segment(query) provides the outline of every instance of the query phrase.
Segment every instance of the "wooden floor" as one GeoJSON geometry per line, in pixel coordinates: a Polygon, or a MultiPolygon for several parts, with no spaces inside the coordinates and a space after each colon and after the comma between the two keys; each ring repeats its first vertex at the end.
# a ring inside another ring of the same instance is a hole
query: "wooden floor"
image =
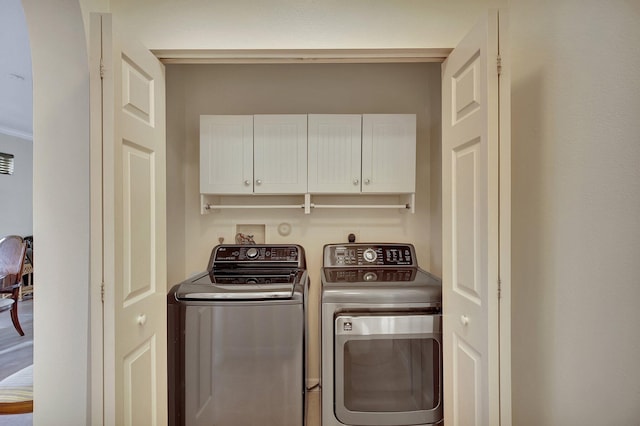
{"type": "Polygon", "coordinates": [[[320,426],[321,420],[320,403],[321,405],[321,393],[319,390],[315,390],[307,393],[307,397],[306,406],[306,413],[305,426],[320,426]]]}
{"type": "Polygon", "coordinates": [[[12,374],[25,368],[33,363],[33,299],[27,299],[22,301],[18,302],[18,316],[25,336],[20,336],[14,327],[11,321],[10,314],[8,310],[0,312],[0,381],[12,374]]]}

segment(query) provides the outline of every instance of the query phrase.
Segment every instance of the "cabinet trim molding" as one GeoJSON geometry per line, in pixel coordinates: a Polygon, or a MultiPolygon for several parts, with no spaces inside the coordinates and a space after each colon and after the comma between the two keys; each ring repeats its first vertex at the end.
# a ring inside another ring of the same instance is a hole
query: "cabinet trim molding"
{"type": "Polygon", "coordinates": [[[448,48],[438,48],[394,49],[389,49],[157,49],[152,51],[160,61],[166,64],[266,64],[289,63],[410,63],[443,62],[449,55],[452,49],[448,48]]]}

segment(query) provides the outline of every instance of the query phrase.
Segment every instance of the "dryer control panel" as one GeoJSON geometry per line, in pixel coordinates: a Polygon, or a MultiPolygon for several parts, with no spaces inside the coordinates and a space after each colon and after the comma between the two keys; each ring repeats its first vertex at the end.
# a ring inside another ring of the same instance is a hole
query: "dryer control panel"
{"type": "Polygon", "coordinates": [[[409,244],[380,244],[358,243],[350,243],[346,244],[330,244],[325,246],[324,251],[324,259],[323,266],[326,267],[381,266],[417,266],[417,262],[413,245],[409,244]]]}

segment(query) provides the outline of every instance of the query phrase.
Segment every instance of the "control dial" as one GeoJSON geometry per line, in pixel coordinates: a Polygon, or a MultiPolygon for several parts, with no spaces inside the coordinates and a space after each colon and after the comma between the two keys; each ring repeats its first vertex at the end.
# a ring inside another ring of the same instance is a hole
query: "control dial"
{"type": "Polygon", "coordinates": [[[369,248],[363,252],[363,257],[366,262],[374,262],[377,258],[377,253],[373,249],[369,248]]]}
{"type": "Polygon", "coordinates": [[[258,255],[258,249],[254,247],[250,247],[252,248],[247,249],[246,253],[246,257],[250,259],[253,259],[257,257],[258,255]]]}

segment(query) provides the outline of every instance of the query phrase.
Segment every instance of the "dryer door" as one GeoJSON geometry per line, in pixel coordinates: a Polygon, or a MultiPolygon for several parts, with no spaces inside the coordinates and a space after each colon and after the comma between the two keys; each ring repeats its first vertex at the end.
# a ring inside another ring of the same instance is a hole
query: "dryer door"
{"type": "Polygon", "coordinates": [[[387,313],[379,315],[370,313],[358,314],[337,314],[334,320],[335,355],[335,414],[337,419],[345,424],[370,425],[396,425],[436,423],[442,419],[442,336],[441,315],[402,313],[387,313]]]}

